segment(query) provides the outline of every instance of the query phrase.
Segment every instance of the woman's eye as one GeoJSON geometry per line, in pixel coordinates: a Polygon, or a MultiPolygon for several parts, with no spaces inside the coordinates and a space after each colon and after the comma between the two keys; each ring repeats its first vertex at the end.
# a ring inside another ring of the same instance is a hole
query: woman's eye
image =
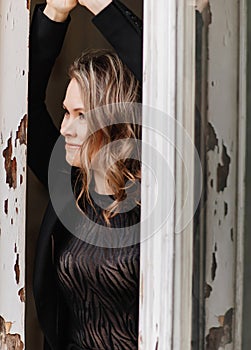
{"type": "Polygon", "coordinates": [[[79,114],[79,119],[81,120],[85,120],[86,118],[86,116],[82,113],[79,114]]]}
{"type": "Polygon", "coordinates": [[[63,107],[64,111],[64,116],[67,116],[65,117],[69,116],[69,114],[68,110],[67,110],[64,108],[63,107]]]}

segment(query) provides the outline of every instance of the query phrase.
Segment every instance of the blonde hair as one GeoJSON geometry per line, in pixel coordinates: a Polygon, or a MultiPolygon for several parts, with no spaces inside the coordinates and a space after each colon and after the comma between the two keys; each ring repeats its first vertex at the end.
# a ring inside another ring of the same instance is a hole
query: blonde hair
{"type": "MultiPolygon", "coordinates": [[[[141,179],[140,163],[141,155],[139,143],[131,141],[141,140],[141,122],[139,119],[141,115],[141,109],[136,108],[137,112],[135,113],[135,103],[141,101],[141,92],[139,83],[131,71],[122,62],[116,53],[109,50],[95,50],[91,49],[84,52],[79,58],[74,61],[69,70],[69,75],[71,79],[75,78],[79,84],[82,92],[85,109],[91,113],[94,117],[87,117],[87,126],[90,134],[84,142],[81,148],[81,161],[80,174],[81,190],[77,198],[77,203],[84,197],[93,205],[90,197],[89,188],[92,179],[91,160],[94,155],[104,146],[109,147],[109,152],[104,152],[102,159],[102,168],[107,169],[106,176],[106,180],[108,185],[114,193],[114,202],[102,211],[105,220],[109,225],[109,219],[117,214],[120,208],[120,203],[125,199],[126,193],[126,182],[129,182],[129,187],[141,179]],[[123,141],[118,145],[119,140],[123,141]]],[[[135,203],[139,204],[136,198],[135,203]]]]}

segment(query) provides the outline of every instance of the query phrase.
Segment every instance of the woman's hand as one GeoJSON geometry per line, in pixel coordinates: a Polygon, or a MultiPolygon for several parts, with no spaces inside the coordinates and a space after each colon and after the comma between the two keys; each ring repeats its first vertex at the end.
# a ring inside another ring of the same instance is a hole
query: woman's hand
{"type": "Polygon", "coordinates": [[[111,0],[78,0],[79,4],[85,7],[95,15],[96,15],[100,12],[113,1],[111,0]]]}
{"type": "Polygon", "coordinates": [[[52,20],[57,22],[61,22],[65,21],[68,16],[70,11],[75,7],[77,6],[78,2],[78,0],[47,0],[47,4],[44,10],[44,14],[52,20]]]}
{"type": "Polygon", "coordinates": [[[196,10],[197,10],[201,13],[202,13],[204,9],[208,6],[209,2],[209,0],[196,0],[196,10]]]}

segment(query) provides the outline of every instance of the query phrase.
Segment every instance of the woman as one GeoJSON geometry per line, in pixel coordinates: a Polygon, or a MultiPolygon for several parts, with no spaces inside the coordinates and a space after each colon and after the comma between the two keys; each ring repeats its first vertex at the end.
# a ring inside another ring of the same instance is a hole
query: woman
{"type": "MultiPolygon", "coordinates": [[[[141,25],[139,20],[125,7],[118,1],[80,1],[80,4],[90,9],[95,15],[93,22],[109,40],[128,67],[124,66],[116,54],[102,51],[98,52],[91,51],[81,56],[70,69],[70,80],[64,100],[65,115],[61,127],[61,133],[65,140],[66,161],[73,169],[73,181],[76,203],[79,208],[84,214],[82,225],[83,232],[100,237],[106,228],[124,228],[124,234],[128,228],[136,225],[135,233],[138,237],[138,224],[140,220],[140,211],[137,197],[133,207],[124,212],[118,207],[125,197],[125,186],[136,183],[140,176],[140,161],[127,159],[113,163],[113,168],[105,175],[99,164],[104,161],[98,152],[101,147],[122,138],[135,138],[140,136],[140,129],[132,123],[118,124],[114,126],[112,122],[116,122],[114,111],[110,114],[111,122],[108,126],[101,123],[104,118],[101,114],[94,120],[88,119],[88,110],[107,104],[140,101],[140,90],[139,85],[130,69],[139,80],[141,76],[141,25]],[[110,206],[105,205],[109,199],[110,206]],[[96,204],[95,195],[98,199],[96,204]]],[[[38,317],[45,337],[45,349],[137,349],[139,277],[139,243],[114,247],[90,244],[87,239],[80,239],[66,229],[60,222],[50,200],[41,227],[37,247],[34,277],[34,293],[38,317]]],[[[74,0],[48,0],[46,6],[38,6],[35,10],[32,22],[30,36],[29,124],[28,135],[29,142],[28,157],[29,166],[47,187],[49,162],[54,145],[59,135],[47,111],[45,104],[45,93],[49,77],[56,58],[59,54],[70,19],[68,14],[78,3],[74,0]]]]}

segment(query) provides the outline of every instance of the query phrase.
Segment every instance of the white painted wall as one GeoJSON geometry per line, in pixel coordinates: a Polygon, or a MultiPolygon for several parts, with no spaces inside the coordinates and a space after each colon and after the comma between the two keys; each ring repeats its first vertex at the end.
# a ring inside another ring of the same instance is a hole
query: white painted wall
{"type": "MultiPolygon", "coordinates": [[[[28,38],[29,12],[25,1],[5,0],[0,2],[0,123],[0,204],[0,279],[0,315],[7,324],[8,339],[16,346],[12,349],[22,349],[21,342],[24,342],[24,308],[25,258],[25,201],[26,179],[26,126],[27,100],[28,68],[28,38]],[[7,172],[9,172],[8,180],[6,181],[7,172]],[[17,336],[10,336],[16,332],[17,336]]],[[[0,348],[4,350],[6,339],[0,337],[0,348]]]]}

